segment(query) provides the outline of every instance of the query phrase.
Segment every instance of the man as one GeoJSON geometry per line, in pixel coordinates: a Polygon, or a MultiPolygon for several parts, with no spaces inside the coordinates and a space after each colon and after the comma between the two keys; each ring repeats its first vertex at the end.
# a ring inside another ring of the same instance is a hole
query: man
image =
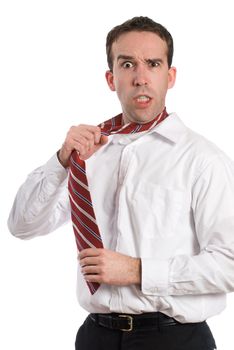
{"type": "Polygon", "coordinates": [[[46,164],[32,173],[18,192],[8,222],[10,231],[19,238],[28,238],[49,233],[70,219],[71,209],[74,221],[81,222],[74,209],[80,206],[74,201],[77,194],[73,186],[81,182],[74,174],[72,166],[79,167],[72,157],[79,157],[78,162],[86,167],[87,186],[82,185],[91,195],[91,202],[96,219],[85,213],[86,217],[98,224],[103,249],[91,244],[86,248],[81,244],[90,243],[73,221],[74,230],[80,251],[78,269],[78,298],[81,306],[90,313],[78,332],[76,339],[76,349],[83,350],[127,349],[208,350],[216,348],[214,339],[205,320],[224,310],[226,293],[234,290],[234,169],[231,160],[211,142],[187,128],[176,114],[167,114],[165,107],[165,98],[168,89],[173,87],[176,77],[176,69],[172,67],[173,41],[169,32],[161,25],[146,17],[136,17],[112,29],[107,37],[107,55],[109,70],[105,73],[109,88],[117,93],[122,109],[122,114],[99,126],[81,125],[71,127],[61,148],[46,164]],[[71,167],[69,188],[70,194],[70,205],[67,191],[68,171],[71,167]]]}

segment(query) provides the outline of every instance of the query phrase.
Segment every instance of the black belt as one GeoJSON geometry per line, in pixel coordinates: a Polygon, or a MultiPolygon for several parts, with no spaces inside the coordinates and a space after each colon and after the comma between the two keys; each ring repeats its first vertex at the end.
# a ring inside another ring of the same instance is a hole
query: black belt
{"type": "Polygon", "coordinates": [[[177,325],[182,325],[174,319],[159,312],[154,313],[134,314],[119,314],[115,313],[105,314],[90,314],[89,316],[93,321],[101,326],[109,328],[114,330],[129,331],[140,329],[155,328],[165,327],[177,325]]]}

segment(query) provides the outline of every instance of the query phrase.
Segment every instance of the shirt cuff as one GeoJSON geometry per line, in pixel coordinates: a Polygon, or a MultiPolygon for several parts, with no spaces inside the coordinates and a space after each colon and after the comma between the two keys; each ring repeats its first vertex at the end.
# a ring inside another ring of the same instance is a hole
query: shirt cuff
{"type": "Polygon", "coordinates": [[[62,183],[67,177],[68,173],[68,169],[64,168],[60,162],[59,161],[56,153],[48,160],[44,167],[44,172],[46,176],[56,176],[58,182],[62,183]]]}
{"type": "Polygon", "coordinates": [[[144,294],[147,295],[164,296],[168,295],[169,273],[169,260],[161,260],[150,258],[141,258],[141,274],[142,272],[141,281],[141,289],[144,294]]]}

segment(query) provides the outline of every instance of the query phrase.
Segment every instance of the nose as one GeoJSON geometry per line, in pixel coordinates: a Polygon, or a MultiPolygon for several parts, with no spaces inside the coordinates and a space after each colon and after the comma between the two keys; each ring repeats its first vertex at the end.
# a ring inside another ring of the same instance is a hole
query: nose
{"type": "Polygon", "coordinates": [[[133,85],[136,86],[143,86],[148,85],[149,81],[148,80],[146,67],[143,66],[145,65],[139,65],[135,68],[133,80],[133,85]]]}

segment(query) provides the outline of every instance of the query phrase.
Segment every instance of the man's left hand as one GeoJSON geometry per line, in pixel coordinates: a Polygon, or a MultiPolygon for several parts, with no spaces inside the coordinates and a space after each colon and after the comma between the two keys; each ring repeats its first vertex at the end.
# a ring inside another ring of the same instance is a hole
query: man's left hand
{"type": "Polygon", "coordinates": [[[83,274],[86,281],[91,282],[103,283],[111,285],[122,285],[141,284],[141,262],[140,258],[134,258],[117,252],[102,248],[87,248],[80,252],[78,257],[80,262],[81,270],[83,274]]]}

